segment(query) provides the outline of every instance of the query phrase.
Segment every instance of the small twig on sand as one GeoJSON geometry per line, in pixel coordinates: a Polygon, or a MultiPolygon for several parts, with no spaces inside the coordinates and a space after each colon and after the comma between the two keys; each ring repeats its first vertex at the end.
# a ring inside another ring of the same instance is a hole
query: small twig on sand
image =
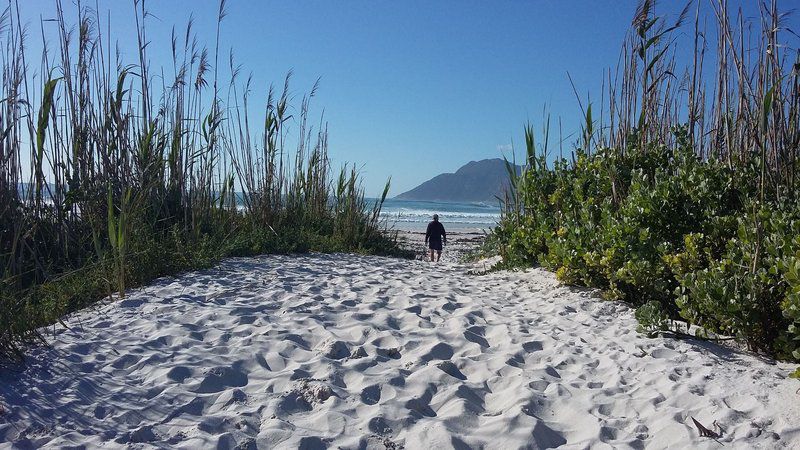
{"type": "Polygon", "coordinates": [[[715,420],[712,424],[718,431],[717,432],[718,436],[722,436],[722,435],[725,431],[723,427],[715,420]]]}
{"type": "Polygon", "coordinates": [[[697,428],[699,432],[701,437],[707,437],[718,438],[719,436],[717,433],[705,427],[692,417],[692,420],[694,424],[697,428]]]}
{"type": "MultiPolygon", "coordinates": [[[[717,439],[721,437],[721,434],[713,431],[705,427],[695,419],[692,416],[691,418],[694,424],[698,430],[701,437],[709,437],[713,439],[721,445],[725,445],[717,439]]],[[[721,430],[721,428],[715,421],[713,424],[721,430]]]]}

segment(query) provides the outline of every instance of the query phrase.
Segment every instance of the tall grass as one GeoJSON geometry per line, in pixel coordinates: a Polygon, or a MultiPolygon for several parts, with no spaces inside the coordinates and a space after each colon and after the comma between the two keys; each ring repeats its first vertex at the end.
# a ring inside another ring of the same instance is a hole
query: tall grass
{"type": "Polygon", "coordinates": [[[226,12],[225,0],[220,2],[212,51],[200,44],[190,21],[185,30],[173,30],[171,38],[171,67],[152,66],[147,51],[151,45],[146,28],[149,13],[144,0],[133,1],[138,51],[136,61],[124,61],[114,47],[100,13],[80,6],[75,26],[66,18],[60,0],[56,0],[56,21],[41,25],[57,29],[58,41],[33,58],[25,48],[30,36],[13,2],[0,15],[1,70],[0,85],[0,240],[0,356],[22,357],[24,343],[42,340],[36,328],[58,321],[63,315],[105,296],[124,295],[126,288],[161,275],[206,265],[223,256],[306,250],[396,252],[395,241],[381,233],[378,214],[385,195],[373,207],[367,204],[357,171],[344,167],[335,180],[328,156],[328,132],[322,121],[317,129],[309,125],[309,106],[317,87],[303,99],[297,112],[290,103],[289,75],[280,91],[270,88],[266,98],[264,128],[254,128],[250,110],[251,80],[240,81],[240,70],[231,53],[226,64],[220,52],[220,31],[226,12]],[[288,124],[299,124],[296,149],[289,148],[288,124]],[[29,69],[40,60],[39,70],[29,69]]]}
{"type": "Polygon", "coordinates": [[[532,126],[526,129],[527,170],[513,181],[514,188],[506,199],[503,219],[491,239],[511,265],[541,264],[552,269],[566,282],[602,287],[610,298],[626,300],[641,308],[636,312],[645,332],[678,331],[669,320],[678,318],[712,332],[736,336],[753,349],[781,357],[800,359],[800,192],[798,158],[800,151],[800,55],[796,47],[797,37],[787,26],[790,15],[781,12],[776,1],[760,3],[760,16],[749,24],[741,11],[731,11],[726,0],[705,0],[689,4],[674,18],[657,15],[655,1],[645,0],[638,5],[615,72],[610,70],[599,109],[585,104],[581,137],[570,160],[548,158],[547,138],[537,147],[532,126]],[[692,45],[688,60],[678,58],[677,42],[688,28],[692,45]],[[706,17],[712,21],[712,30],[701,27],[706,17]]]}
{"type": "Polygon", "coordinates": [[[640,3],[623,49],[622,65],[608,85],[608,123],[599,124],[597,133],[591,136],[599,147],[626,149],[631,143],[643,148],[649,143],[677,144],[673,128],[684,124],[688,131],[687,139],[701,159],[721,161],[731,169],[753,163],[760,165],[759,195],[781,198],[781,186],[796,187],[799,104],[798,83],[800,58],[796,36],[788,24],[793,13],[779,11],[777,0],[760,3],[760,17],[747,19],[741,9],[732,12],[726,0],[708,0],[695,3],[695,21],[689,24],[692,2],[687,3],[677,19],[670,21],[655,14],[655,0],[647,0],[640,3]],[[692,61],[682,66],[675,58],[676,31],[687,26],[693,31],[692,61]],[[702,10],[710,12],[715,30],[703,30],[700,24],[702,10]],[[706,60],[711,51],[713,66],[709,67],[706,60]],[[716,36],[716,42],[708,42],[706,36],[716,36]]]}

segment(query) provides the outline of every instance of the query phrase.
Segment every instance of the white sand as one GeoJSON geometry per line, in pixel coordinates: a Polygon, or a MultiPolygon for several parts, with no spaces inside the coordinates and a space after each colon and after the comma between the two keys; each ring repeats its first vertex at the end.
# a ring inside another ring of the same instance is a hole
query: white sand
{"type": "Polygon", "coordinates": [[[707,343],[645,338],[637,335],[632,311],[623,305],[599,300],[593,293],[559,286],[551,274],[540,270],[467,276],[463,266],[345,255],[299,257],[278,256],[227,260],[217,268],[159,281],[146,288],[132,291],[128,298],[70,318],[72,329],[59,331],[52,347],[33,350],[28,369],[15,373],[4,367],[0,380],[0,447],[67,446],[221,448],[521,448],[721,448],[720,442],[700,437],[691,422],[692,416],[710,428],[715,421],[722,426],[725,448],[800,448],[799,382],[784,377],[795,366],[766,361],[707,343]]]}
{"type": "MultiPolygon", "coordinates": [[[[475,249],[484,239],[486,235],[484,231],[476,229],[462,230],[447,233],[447,244],[444,246],[440,261],[444,262],[459,263],[471,251],[475,249]]],[[[417,260],[430,260],[429,251],[424,241],[425,237],[424,231],[398,230],[397,238],[399,245],[407,250],[413,251],[417,260]]]]}

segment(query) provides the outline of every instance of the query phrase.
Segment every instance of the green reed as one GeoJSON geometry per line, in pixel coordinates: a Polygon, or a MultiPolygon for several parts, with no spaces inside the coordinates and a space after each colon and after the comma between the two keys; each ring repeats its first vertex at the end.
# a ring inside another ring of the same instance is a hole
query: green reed
{"type": "Polygon", "coordinates": [[[249,113],[251,81],[239,82],[240,71],[231,55],[226,66],[220,51],[220,36],[227,6],[224,0],[219,3],[216,34],[210,50],[198,42],[191,20],[182,32],[173,28],[170,43],[172,60],[162,68],[149,61],[148,48],[152,43],[146,25],[149,13],[144,0],[133,1],[137,48],[136,61],[125,61],[115,49],[102,15],[79,3],[75,26],[65,16],[61,2],[56,0],[56,19],[41,26],[57,29],[57,43],[45,47],[42,55],[30,55],[26,48],[29,30],[19,21],[15,2],[8,5],[0,17],[0,40],[2,47],[0,86],[0,262],[0,356],[22,357],[25,344],[43,340],[36,328],[59,321],[66,314],[106,296],[123,296],[126,289],[159,276],[208,265],[222,256],[309,250],[396,253],[395,241],[381,232],[378,214],[382,201],[371,208],[365,199],[358,172],[343,168],[337,181],[332,179],[326,125],[309,126],[309,107],[317,86],[302,100],[299,111],[290,114],[289,75],[279,92],[271,87],[266,97],[264,128],[250,129],[256,119],[249,113]],[[300,124],[296,148],[290,148],[288,126],[300,124]],[[42,61],[37,70],[30,69],[36,61],[42,61]]]}

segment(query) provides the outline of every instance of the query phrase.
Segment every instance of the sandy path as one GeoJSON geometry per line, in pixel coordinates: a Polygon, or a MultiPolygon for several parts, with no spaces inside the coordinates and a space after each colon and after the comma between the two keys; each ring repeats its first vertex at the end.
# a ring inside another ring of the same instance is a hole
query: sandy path
{"type": "Polygon", "coordinates": [[[551,274],[540,270],[467,276],[463,266],[346,255],[277,256],[227,260],[216,268],[159,281],[146,288],[132,291],[126,299],[71,318],[73,329],[60,331],[52,348],[34,350],[29,368],[19,373],[5,369],[0,377],[0,447],[71,446],[221,448],[543,448],[562,445],[566,448],[720,448],[716,441],[698,436],[689,416],[709,426],[716,420],[724,429],[725,448],[799,448],[798,382],[784,377],[793,365],[775,365],[709,344],[639,337],[631,311],[623,305],[600,301],[592,293],[559,286],[551,274]]]}
{"type": "MultiPolygon", "coordinates": [[[[460,230],[459,231],[451,232],[447,235],[448,239],[447,244],[443,247],[443,251],[441,257],[441,262],[458,263],[471,251],[472,251],[482,243],[486,235],[482,230],[460,230]]],[[[429,260],[429,251],[424,241],[425,232],[401,230],[398,233],[398,242],[401,247],[414,252],[416,260],[429,260]]]]}

